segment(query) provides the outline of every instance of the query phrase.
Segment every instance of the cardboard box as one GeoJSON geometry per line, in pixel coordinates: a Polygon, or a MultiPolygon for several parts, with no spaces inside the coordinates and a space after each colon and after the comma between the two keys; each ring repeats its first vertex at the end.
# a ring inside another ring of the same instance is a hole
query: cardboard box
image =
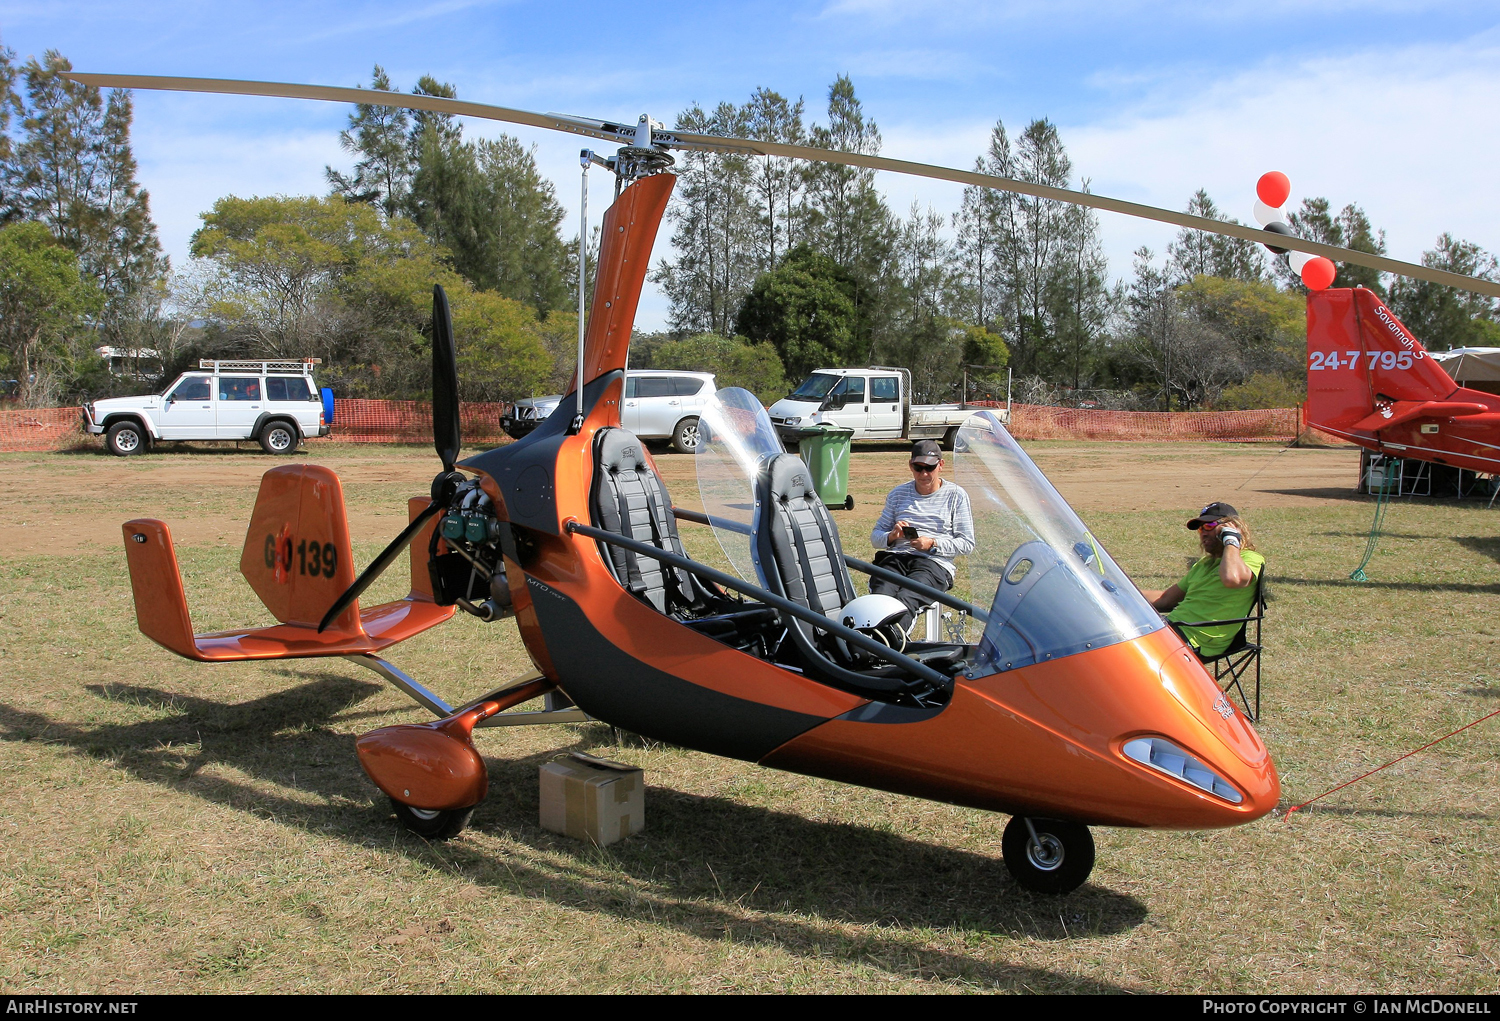
{"type": "Polygon", "coordinates": [[[602,846],[610,844],[642,830],[644,826],[644,777],[640,768],[576,752],[543,764],[540,768],[540,825],[545,829],[602,846]]]}

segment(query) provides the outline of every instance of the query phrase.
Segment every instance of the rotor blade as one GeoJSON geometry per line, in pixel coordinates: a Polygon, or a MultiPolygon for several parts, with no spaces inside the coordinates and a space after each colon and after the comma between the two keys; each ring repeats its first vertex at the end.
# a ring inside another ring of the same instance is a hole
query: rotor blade
{"type": "Polygon", "coordinates": [[[1500,283],[1287,235],[1272,235],[1260,228],[1221,221],[1104,196],[996,176],[895,159],[805,146],[707,135],[678,131],[674,147],[731,153],[777,156],[869,168],[1029,195],[1143,218],[1264,244],[1272,239],[1278,248],[1297,250],[1318,256],[1497,297],[1500,297],[1500,283]]]}
{"type": "MultiPolygon", "coordinates": [[[[1029,195],[1129,215],[1264,244],[1267,232],[1260,229],[1099,195],[933,165],[829,149],[672,130],[652,130],[652,141],[657,146],[696,151],[776,156],[875,169],[1029,195]]],[[[323,100],[414,109],[515,123],[589,136],[628,145],[636,143],[635,126],[568,115],[536,113],[458,100],[369,89],[231,80],[69,72],[65,77],[89,86],[247,95],[323,100]]],[[[1276,236],[1275,246],[1500,298],[1500,283],[1290,236],[1276,236]]]]}
{"type": "Polygon", "coordinates": [[[432,375],[433,394],[432,407],[434,445],[445,472],[452,472],[461,444],[461,430],[455,347],[448,301],[441,285],[434,285],[433,298],[432,375]]]}
{"type": "Polygon", "coordinates": [[[431,503],[397,536],[338,598],[321,620],[317,629],[320,634],[349,607],[382,573],[405,548],[431,517],[443,508],[437,503],[431,503]]]}
{"type": "Polygon", "coordinates": [[[578,131],[575,126],[562,123],[560,118],[530,112],[446,98],[371,89],[269,82],[200,78],[83,73],[69,72],[64,76],[85,85],[103,88],[140,89],[305,99],[387,106],[503,121],[562,131],[578,131]]]}

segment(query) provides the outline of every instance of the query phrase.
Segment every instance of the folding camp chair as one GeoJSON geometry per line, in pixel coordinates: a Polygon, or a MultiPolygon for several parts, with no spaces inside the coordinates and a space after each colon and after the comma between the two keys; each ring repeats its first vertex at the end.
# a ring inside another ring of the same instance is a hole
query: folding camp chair
{"type": "Polygon", "coordinates": [[[1197,655],[1204,664],[1213,666],[1216,683],[1227,693],[1232,689],[1237,692],[1248,718],[1253,722],[1258,722],[1260,715],[1261,687],[1261,629],[1266,603],[1265,568],[1256,576],[1253,609],[1251,616],[1224,620],[1193,622],[1174,622],[1183,626],[1200,627],[1239,623],[1240,627],[1227,648],[1215,656],[1197,655]],[[1252,666],[1254,670],[1254,711],[1242,683],[1252,666]],[[1248,634],[1252,624],[1254,632],[1253,638],[1248,634]]]}

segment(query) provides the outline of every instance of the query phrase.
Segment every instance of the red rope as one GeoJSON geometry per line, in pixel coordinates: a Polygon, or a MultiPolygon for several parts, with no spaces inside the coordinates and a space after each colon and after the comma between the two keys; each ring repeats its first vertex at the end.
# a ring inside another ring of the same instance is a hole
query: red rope
{"type": "Polygon", "coordinates": [[[1500,710],[1495,711],[1456,730],[1407,753],[1327,791],[1308,801],[1292,807],[1286,813],[1284,820],[1289,820],[1293,813],[1320,799],[1370,776],[1377,772],[1435,745],[1459,733],[1500,714],[1500,710]]]}

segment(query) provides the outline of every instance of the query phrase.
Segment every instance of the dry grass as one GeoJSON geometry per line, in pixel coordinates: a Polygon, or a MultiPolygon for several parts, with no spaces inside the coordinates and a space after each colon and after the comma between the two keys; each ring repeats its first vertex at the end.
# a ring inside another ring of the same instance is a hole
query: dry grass
{"type": "MultiPolygon", "coordinates": [[[[603,725],[480,732],[493,786],[470,831],[445,846],[401,832],[352,754],[355,734],[422,715],[405,698],[344,661],[198,667],[154,647],[135,631],[117,524],[147,512],[172,521],[198,628],[254,624],[263,612],[235,572],[242,530],[265,459],[248,454],[192,453],[123,460],[83,455],[0,455],[5,554],[0,597],[0,991],[721,991],[1485,991],[1500,989],[1500,876],[1496,848],[1498,718],[1291,817],[1213,833],[1098,830],[1099,863],[1088,886],[1060,901],[1017,891],[998,859],[1003,818],[786,774],[669,747],[616,746],[603,725]],[[649,782],[647,831],[601,851],[538,829],[536,766],[569,747],[601,752],[643,765],[649,782]]],[[[1034,444],[1037,458],[1143,588],[1176,579],[1193,539],[1180,525],[1188,512],[1217,495],[1246,510],[1273,568],[1264,736],[1279,764],[1288,803],[1300,801],[1500,706],[1497,512],[1420,501],[1394,504],[1368,585],[1350,583],[1372,507],[1351,494],[1354,454],[1291,450],[1240,490],[1273,451],[1258,447],[1034,444]]],[[[404,644],[391,658],[454,701],[527,668],[512,626],[463,620],[404,644]]],[[[343,473],[363,562],[400,526],[404,496],[424,491],[434,460],[423,450],[322,447],[318,458],[343,473]]],[[[860,550],[885,488],[903,476],[904,454],[893,449],[855,455],[855,511],[837,516],[852,553],[860,550]]],[[[690,458],[661,458],[674,494],[690,505],[690,458]]],[[[711,552],[701,529],[688,531],[690,546],[711,552]]]]}

